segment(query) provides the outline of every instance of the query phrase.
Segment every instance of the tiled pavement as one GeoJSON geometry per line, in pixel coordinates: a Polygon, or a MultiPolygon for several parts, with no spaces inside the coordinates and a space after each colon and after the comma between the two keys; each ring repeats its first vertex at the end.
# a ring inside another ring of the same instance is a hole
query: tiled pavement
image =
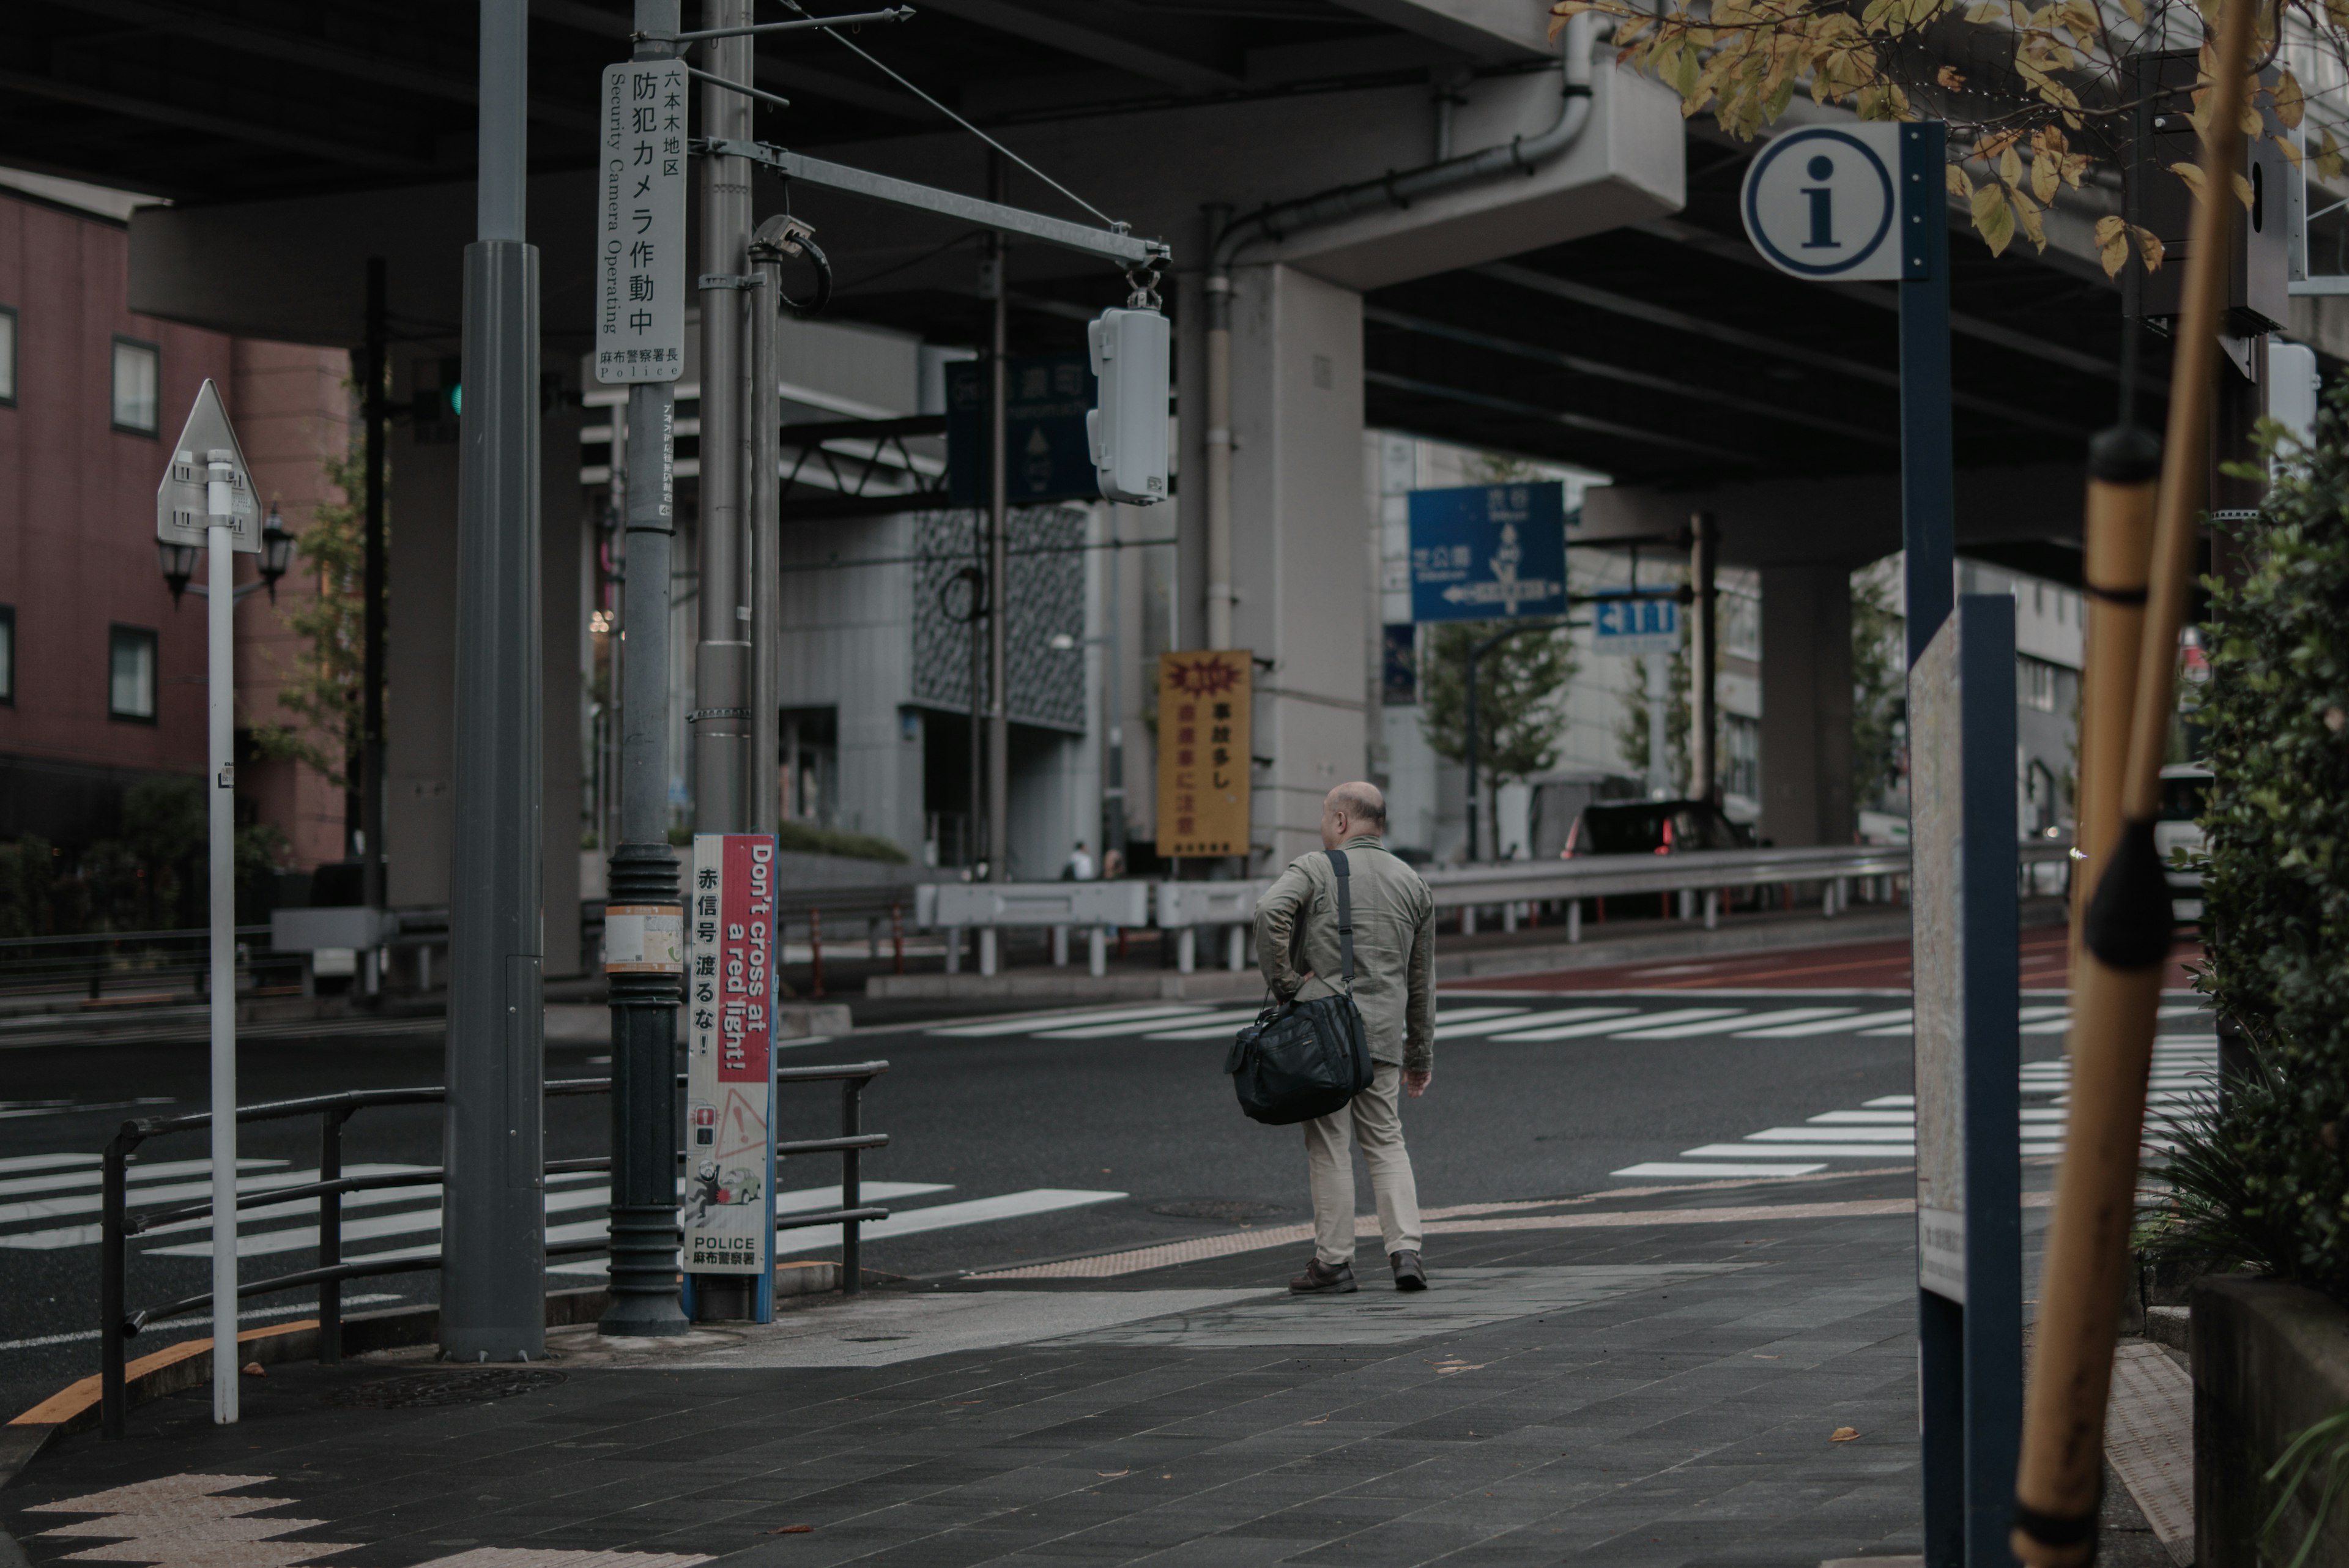
{"type": "MultiPolygon", "coordinates": [[[[36,1565],[61,1560],[404,1568],[421,1563],[554,1568],[581,1553],[654,1553],[746,1564],[1067,1563],[1794,1564],[1919,1549],[1909,1218],[1875,1214],[1740,1222],[1477,1232],[1432,1241],[1437,1292],[1454,1269],[1516,1315],[1433,1318],[1400,1332],[1381,1268],[1317,1322],[1268,1295],[1262,1314],[1233,1296],[1209,1298],[1183,1323],[1126,1323],[1050,1339],[862,1366],[562,1367],[563,1382],[485,1402],[387,1409],[344,1402],[405,1368],[280,1366],[247,1382],[244,1424],[213,1429],[202,1391],[144,1407],[121,1445],[78,1437],[33,1465],[0,1497],[0,1515],[36,1565]],[[132,1503],[92,1496],[144,1480],[186,1490],[223,1518],[160,1557],[132,1503]],[[283,1501],[243,1511],[239,1494],[283,1501]]],[[[1114,1287],[1157,1291],[1274,1291],[1302,1257],[1257,1251],[1118,1279],[1114,1287]]],[[[1805,1200],[1906,1197],[1906,1176],[1806,1182],[1805,1200]]],[[[1736,1188],[1621,1201],[1626,1205],[1767,1204],[1784,1191],[1736,1188]]],[[[864,1307],[824,1301],[842,1343],[880,1338],[864,1307]]],[[[987,1289],[1103,1293],[1092,1281],[987,1289]]],[[[605,1568],[664,1568],[656,1558],[602,1557],[605,1568]]]]}

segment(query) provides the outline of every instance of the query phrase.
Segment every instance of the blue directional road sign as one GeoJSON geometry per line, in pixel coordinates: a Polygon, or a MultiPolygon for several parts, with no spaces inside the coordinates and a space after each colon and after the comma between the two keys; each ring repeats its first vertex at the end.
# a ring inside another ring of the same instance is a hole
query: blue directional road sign
{"type": "Polygon", "coordinates": [[[1678,600],[1672,597],[1632,595],[1619,590],[1612,594],[1600,590],[1591,597],[1594,652],[1629,656],[1669,655],[1679,650],[1681,644],[1678,600]]]}
{"type": "Polygon", "coordinates": [[[1413,617],[1415,621],[1496,618],[1563,614],[1567,605],[1563,483],[1548,482],[1415,491],[1409,495],[1413,617]]]}
{"type": "MultiPolygon", "coordinates": [[[[1015,357],[1007,363],[1007,495],[1012,505],[1074,499],[1099,499],[1100,483],[1086,428],[1086,414],[1096,405],[1096,385],[1086,353],[1015,357]]],[[[967,360],[947,366],[948,497],[954,506],[982,506],[988,504],[988,376],[984,360],[967,360]]]]}

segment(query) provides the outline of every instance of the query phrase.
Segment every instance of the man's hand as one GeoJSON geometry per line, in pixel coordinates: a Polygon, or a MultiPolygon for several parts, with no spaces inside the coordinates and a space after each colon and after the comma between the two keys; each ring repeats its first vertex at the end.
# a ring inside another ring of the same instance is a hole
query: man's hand
{"type": "Polygon", "coordinates": [[[1408,1070],[1403,1073],[1402,1079],[1405,1089],[1410,1097],[1416,1098],[1423,1096],[1432,1084],[1433,1075],[1432,1069],[1423,1070],[1408,1070]]]}

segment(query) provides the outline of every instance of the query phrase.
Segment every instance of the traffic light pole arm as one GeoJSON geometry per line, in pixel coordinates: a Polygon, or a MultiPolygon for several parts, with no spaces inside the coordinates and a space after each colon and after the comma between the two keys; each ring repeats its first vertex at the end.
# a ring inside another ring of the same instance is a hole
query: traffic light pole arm
{"type": "Polygon", "coordinates": [[[798,154],[768,143],[729,139],[696,138],[688,144],[696,154],[741,157],[761,163],[784,176],[864,198],[939,215],[1110,260],[1128,268],[1162,269],[1171,264],[1172,249],[1166,243],[1076,223],[798,154]]]}

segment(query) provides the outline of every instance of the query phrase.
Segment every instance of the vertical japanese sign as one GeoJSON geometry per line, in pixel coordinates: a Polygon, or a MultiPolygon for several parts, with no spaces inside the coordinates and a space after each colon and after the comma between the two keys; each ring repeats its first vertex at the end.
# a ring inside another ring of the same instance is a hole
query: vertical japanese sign
{"type": "Polygon", "coordinates": [[[677,380],[684,369],[686,264],[687,67],[681,60],[614,64],[604,72],[596,269],[595,369],[599,383],[677,380]]]}
{"type": "Polygon", "coordinates": [[[773,1155],[771,1026],[776,926],[774,908],[775,844],[771,835],[696,835],[690,895],[688,1107],[684,1201],[680,1213],[683,1269],[688,1273],[763,1275],[771,1265],[773,1155]]]}
{"type": "Polygon", "coordinates": [[[1167,653],[1161,656],[1158,717],[1158,853],[1167,857],[1216,857],[1248,853],[1250,816],[1250,711],[1253,660],[1248,649],[1167,653]]]}

